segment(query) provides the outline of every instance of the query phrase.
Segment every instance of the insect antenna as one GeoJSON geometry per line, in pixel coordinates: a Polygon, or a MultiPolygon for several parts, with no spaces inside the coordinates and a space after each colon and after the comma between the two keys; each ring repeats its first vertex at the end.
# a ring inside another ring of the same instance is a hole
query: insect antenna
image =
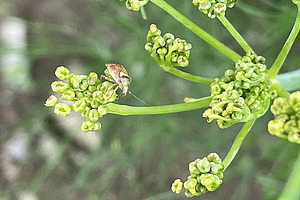
{"type": "Polygon", "coordinates": [[[134,97],[136,99],[142,103],[147,106],[151,106],[149,104],[139,98],[130,91],[127,92],[134,97]]]}

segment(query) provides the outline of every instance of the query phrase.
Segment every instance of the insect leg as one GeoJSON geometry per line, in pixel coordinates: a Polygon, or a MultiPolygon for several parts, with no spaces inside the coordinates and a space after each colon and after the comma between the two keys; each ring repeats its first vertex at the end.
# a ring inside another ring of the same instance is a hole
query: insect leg
{"type": "MultiPolygon", "coordinates": [[[[107,99],[109,100],[111,98],[114,93],[116,93],[116,92],[119,87],[119,84],[113,91],[109,97],[107,99]]],[[[108,87],[114,87],[112,86],[118,85],[116,83],[114,84],[108,87]]],[[[120,98],[119,94],[118,97],[119,98],[120,98]]],[[[105,91],[105,93],[106,93],[106,92],[105,91]]]]}

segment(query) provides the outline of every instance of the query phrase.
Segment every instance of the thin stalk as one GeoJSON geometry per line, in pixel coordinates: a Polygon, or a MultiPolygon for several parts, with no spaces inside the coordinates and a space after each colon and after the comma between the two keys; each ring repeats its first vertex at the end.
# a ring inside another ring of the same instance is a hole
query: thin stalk
{"type": "Polygon", "coordinates": [[[199,83],[210,84],[214,82],[214,79],[202,77],[197,76],[184,72],[173,67],[170,68],[166,70],[166,71],[175,75],[182,78],[190,81],[199,83]]]}
{"type": "Polygon", "coordinates": [[[140,12],[141,14],[143,19],[146,20],[147,20],[147,16],[146,12],[144,8],[144,6],[143,6],[141,7],[140,8],[140,12]]]}
{"type": "Polygon", "coordinates": [[[270,78],[271,79],[275,79],[277,75],[291,48],[299,32],[300,28],[300,4],[297,4],[298,10],[297,17],[292,30],[289,36],[282,49],[274,63],[270,69],[268,73],[268,75],[270,78]]]}
{"type": "Polygon", "coordinates": [[[298,200],[300,197],[300,192],[299,188],[300,184],[300,152],[295,163],[294,168],[285,186],[283,191],[278,200],[298,200]]]}
{"type": "Polygon", "coordinates": [[[218,18],[219,20],[230,33],[240,45],[243,48],[246,53],[251,52],[255,52],[252,49],[247,43],[244,39],[233,26],[228,20],[225,16],[218,16],[218,18]]]}
{"type": "Polygon", "coordinates": [[[150,0],[151,2],[155,4],[159,7],[161,8],[182,24],[201,38],[208,43],[214,47],[229,58],[235,62],[236,62],[241,59],[241,56],[216,39],[208,33],[192,22],[171,6],[163,0],[150,0]]]}
{"type": "Polygon", "coordinates": [[[176,104],[170,105],[159,106],[143,107],[136,107],[111,103],[107,104],[109,112],[109,113],[121,115],[141,115],[156,114],[160,114],[173,113],[186,111],[193,110],[209,106],[209,105],[211,101],[211,97],[205,97],[193,102],[176,104]]]}
{"type": "Polygon", "coordinates": [[[223,161],[222,163],[224,166],[224,172],[226,169],[230,164],[235,157],[243,141],[250,130],[256,119],[255,118],[246,122],[237,136],[229,151],[227,155],[223,161]]]}

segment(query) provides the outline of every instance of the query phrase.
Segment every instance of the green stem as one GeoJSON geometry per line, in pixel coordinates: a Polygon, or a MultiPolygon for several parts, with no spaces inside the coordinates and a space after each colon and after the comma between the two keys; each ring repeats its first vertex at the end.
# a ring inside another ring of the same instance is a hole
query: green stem
{"type": "Polygon", "coordinates": [[[227,155],[223,161],[222,163],[224,166],[224,172],[226,169],[230,164],[236,155],[243,141],[250,130],[256,119],[255,118],[246,122],[237,136],[232,146],[227,155]]]}
{"type": "Polygon", "coordinates": [[[244,50],[246,53],[251,52],[255,52],[252,49],[247,43],[244,39],[233,26],[227,19],[225,16],[218,16],[218,18],[220,21],[224,26],[230,33],[240,45],[244,50]]]}
{"type": "Polygon", "coordinates": [[[111,103],[107,104],[109,112],[109,113],[123,115],[139,115],[158,114],[162,114],[180,112],[186,111],[193,110],[209,106],[209,105],[211,101],[211,97],[205,97],[193,102],[184,103],[169,105],[160,106],[142,107],[137,107],[122,105],[111,103]]]}
{"type": "Polygon", "coordinates": [[[214,79],[201,77],[193,75],[190,74],[177,69],[173,67],[172,67],[168,69],[166,69],[166,71],[182,78],[187,80],[199,83],[210,84],[214,82],[214,79]]]}
{"type": "Polygon", "coordinates": [[[268,73],[268,75],[271,79],[275,79],[277,75],[291,48],[299,32],[300,26],[300,4],[297,4],[298,10],[298,12],[297,17],[292,30],[289,36],[282,49],[274,63],[270,69],[268,73]]]}
{"type": "Polygon", "coordinates": [[[235,52],[219,41],[209,34],[192,22],[171,6],[163,0],[149,0],[152,2],[162,9],[168,13],[174,18],[185,26],[205,41],[214,47],[228,57],[235,62],[236,62],[241,59],[241,56],[239,55],[235,52]]]}
{"type": "Polygon", "coordinates": [[[144,8],[144,6],[143,6],[141,7],[140,8],[140,12],[141,14],[143,19],[146,20],[147,20],[147,16],[146,12],[144,8]]]}
{"type": "Polygon", "coordinates": [[[272,81],[272,83],[271,88],[276,90],[277,94],[280,96],[288,99],[290,94],[279,84],[279,83],[276,79],[272,81]]]}
{"type": "Polygon", "coordinates": [[[300,184],[300,152],[295,163],[294,168],[287,182],[283,191],[278,200],[296,200],[300,199],[300,192],[299,188],[300,184]]]}

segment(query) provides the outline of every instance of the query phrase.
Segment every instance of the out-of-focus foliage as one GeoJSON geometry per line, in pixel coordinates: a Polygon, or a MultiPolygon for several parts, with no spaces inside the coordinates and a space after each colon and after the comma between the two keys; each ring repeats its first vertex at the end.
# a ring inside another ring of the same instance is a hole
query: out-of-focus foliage
{"type": "MultiPolygon", "coordinates": [[[[150,2],[144,7],[149,20],[143,20],[139,12],[131,12],[119,0],[56,0],[50,1],[28,0],[1,0],[0,5],[1,56],[0,93],[0,199],[9,199],[31,197],[44,200],[61,199],[173,199],[185,197],[172,194],[170,187],[174,179],[186,177],[188,163],[211,152],[217,152],[223,159],[241,125],[235,125],[225,130],[221,130],[214,124],[207,124],[206,119],[202,117],[203,109],[183,113],[151,116],[124,116],[108,115],[101,120],[102,128],[100,132],[84,133],[79,130],[83,119],[78,115],[72,113],[68,118],[56,117],[51,109],[42,106],[51,92],[49,85],[54,78],[54,71],[57,66],[64,65],[76,74],[88,74],[91,70],[101,74],[105,68],[104,64],[113,62],[123,64],[132,78],[131,91],[150,105],[160,105],[183,102],[184,97],[201,97],[209,95],[209,86],[188,82],[163,71],[144,49],[149,25],[155,23],[164,32],[169,32],[188,41],[193,45],[188,67],[184,69],[190,73],[213,78],[222,76],[227,69],[234,69],[234,63],[196,36],[159,8],[150,2]]],[[[224,174],[223,184],[215,192],[203,194],[202,199],[274,199],[279,195],[287,179],[299,151],[299,146],[270,135],[267,131],[267,123],[272,117],[270,112],[259,120],[247,137],[237,157],[224,174]]],[[[295,5],[285,0],[249,0],[235,2],[235,7],[226,12],[227,17],[258,54],[265,56],[267,68],[271,65],[288,35],[296,15],[295,5]]],[[[208,32],[242,55],[243,51],[217,20],[211,20],[197,10],[192,1],[170,0],[168,2],[208,32]]],[[[299,43],[297,40],[282,69],[285,72],[299,68],[299,43]]],[[[117,102],[122,104],[141,105],[136,99],[128,95],[117,102]]]]}

